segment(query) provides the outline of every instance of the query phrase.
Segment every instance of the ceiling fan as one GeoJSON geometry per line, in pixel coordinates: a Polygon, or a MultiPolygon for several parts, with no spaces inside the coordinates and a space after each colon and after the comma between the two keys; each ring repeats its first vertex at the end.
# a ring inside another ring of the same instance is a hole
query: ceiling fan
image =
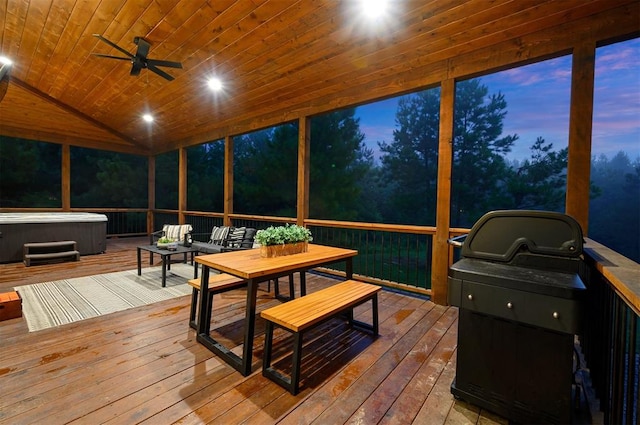
{"type": "Polygon", "coordinates": [[[166,61],[147,58],[151,44],[141,37],[134,37],[133,41],[138,46],[135,55],[122,48],[109,40],[98,34],[92,34],[97,38],[126,55],[126,57],[116,56],[94,53],[91,55],[120,60],[126,60],[132,63],[130,75],[135,76],[139,75],[141,70],[145,68],[170,81],[175,78],[157,67],[164,67],[177,68],[182,69],[182,64],[179,62],[166,61]]]}

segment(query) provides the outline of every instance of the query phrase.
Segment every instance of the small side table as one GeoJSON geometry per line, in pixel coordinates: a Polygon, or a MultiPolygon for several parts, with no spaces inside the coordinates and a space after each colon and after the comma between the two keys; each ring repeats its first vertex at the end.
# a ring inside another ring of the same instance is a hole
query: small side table
{"type": "MultiPolygon", "coordinates": [[[[150,252],[150,264],[153,264],[153,255],[156,254],[160,255],[162,260],[162,287],[166,287],[166,271],[170,269],[171,262],[170,259],[172,255],[180,254],[184,255],[184,261],[186,264],[187,258],[187,254],[191,253],[191,262],[193,265],[194,258],[194,254],[198,250],[191,247],[185,247],[181,245],[178,245],[175,250],[160,249],[155,245],[144,245],[137,247],[137,274],[140,275],[142,270],[141,265],[141,251],[144,250],[150,252]]],[[[194,270],[194,278],[197,278],[197,271],[194,270]]]]}

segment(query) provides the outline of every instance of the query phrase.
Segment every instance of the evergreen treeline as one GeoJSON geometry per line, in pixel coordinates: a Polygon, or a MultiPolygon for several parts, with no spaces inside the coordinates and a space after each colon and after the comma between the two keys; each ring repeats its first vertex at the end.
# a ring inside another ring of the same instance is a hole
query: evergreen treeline
{"type": "MultiPolygon", "coordinates": [[[[392,142],[379,142],[380,158],[375,160],[372,150],[366,146],[354,109],[347,109],[311,118],[310,214],[313,218],[424,225],[435,225],[438,152],[439,89],[432,89],[401,98],[399,102],[392,142]]],[[[502,94],[491,94],[478,78],[457,84],[453,144],[451,226],[468,228],[485,212],[496,209],[529,209],[563,211],[565,198],[567,149],[554,149],[553,144],[540,138],[530,142],[530,157],[520,161],[507,161],[506,156],[519,138],[517,134],[503,135],[503,120],[507,113],[507,103],[502,94]]],[[[291,217],[296,215],[298,141],[297,123],[288,123],[269,129],[234,137],[234,212],[291,217]]],[[[589,236],[640,262],[640,158],[632,161],[622,152],[610,159],[604,156],[593,159],[589,236]]],[[[147,162],[143,157],[71,147],[72,207],[147,207],[147,162]]],[[[60,146],[46,143],[32,143],[5,137],[0,140],[0,207],[60,207],[60,146]]],[[[216,141],[188,149],[188,210],[223,211],[224,143],[216,141]]],[[[178,202],[178,154],[171,152],[156,157],[156,208],[176,209],[178,202]]]]}

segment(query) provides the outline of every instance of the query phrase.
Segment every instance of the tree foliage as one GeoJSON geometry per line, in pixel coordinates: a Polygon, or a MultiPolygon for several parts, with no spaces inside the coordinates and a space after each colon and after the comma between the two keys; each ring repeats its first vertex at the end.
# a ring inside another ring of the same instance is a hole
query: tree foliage
{"type": "Polygon", "coordinates": [[[311,120],[310,213],[313,218],[345,220],[359,220],[371,206],[370,199],[361,197],[363,187],[360,185],[373,163],[373,155],[371,150],[366,148],[363,143],[364,137],[359,128],[359,119],[355,119],[355,109],[345,109],[315,117],[311,120]]]}
{"type": "Polygon", "coordinates": [[[234,138],[234,210],[241,213],[260,214],[282,216],[295,216],[297,187],[297,123],[288,123],[273,128],[252,133],[234,138]]]}
{"type": "Polygon", "coordinates": [[[0,136],[0,207],[8,208],[23,207],[61,207],[61,145],[41,142],[34,142],[16,138],[0,136]]]}
{"type": "Polygon", "coordinates": [[[216,141],[195,146],[187,149],[187,209],[194,211],[223,211],[224,207],[224,156],[225,152],[223,139],[216,141]]]}
{"type": "Polygon", "coordinates": [[[632,161],[625,152],[619,152],[610,159],[603,155],[592,159],[591,176],[593,184],[599,188],[599,196],[591,199],[589,211],[589,226],[588,233],[589,237],[614,249],[640,263],[640,157],[632,161]]]}
{"type": "Polygon", "coordinates": [[[489,94],[487,86],[482,85],[479,78],[458,83],[456,87],[454,121],[453,163],[451,203],[451,221],[453,226],[470,226],[484,213],[494,208],[496,201],[496,189],[509,170],[503,155],[509,153],[518,136],[514,135],[503,135],[503,121],[506,114],[507,103],[502,94],[489,94]]]}
{"type": "Polygon", "coordinates": [[[388,187],[388,202],[383,212],[385,221],[392,223],[409,223],[431,225],[435,225],[436,197],[439,135],[439,90],[433,89],[402,98],[399,102],[396,118],[397,128],[393,133],[394,140],[388,144],[384,142],[378,143],[382,153],[381,160],[381,174],[388,187]]]}
{"type": "Polygon", "coordinates": [[[167,209],[178,209],[179,193],[178,195],[179,187],[178,175],[179,169],[179,157],[177,151],[164,153],[156,156],[155,161],[155,204],[156,208],[167,209]]]}
{"type": "Polygon", "coordinates": [[[544,139],[539,136],[530,149],[532,153],[530,159],[525,159],[521,166],[513,166],[508,169],[505,178],[505,187],[503,201],[504,208],[513,209],[551,210],[558,211],[563,207],[566,183],[566,171],[568,152],[568,147],[554,152],[552,143],[546,143],[544,139]]]}

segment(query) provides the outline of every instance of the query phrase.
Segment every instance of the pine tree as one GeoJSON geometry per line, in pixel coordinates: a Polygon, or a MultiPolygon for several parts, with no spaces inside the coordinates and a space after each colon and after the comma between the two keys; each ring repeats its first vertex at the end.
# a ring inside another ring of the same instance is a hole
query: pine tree
{"type": "Polygon", "coordinates": [[[509,152],[514,142],[518,139],[518,135],[502,135],[507,104],[502,93],[489,95],[487,86],[482,85],[479,78],[458,83],[456,89],[454,128],[451,217],[452,227],[470,226],[484,213],[494,208],[496,189],[508,171],[506,162],[503,155],[509,152]]]}

